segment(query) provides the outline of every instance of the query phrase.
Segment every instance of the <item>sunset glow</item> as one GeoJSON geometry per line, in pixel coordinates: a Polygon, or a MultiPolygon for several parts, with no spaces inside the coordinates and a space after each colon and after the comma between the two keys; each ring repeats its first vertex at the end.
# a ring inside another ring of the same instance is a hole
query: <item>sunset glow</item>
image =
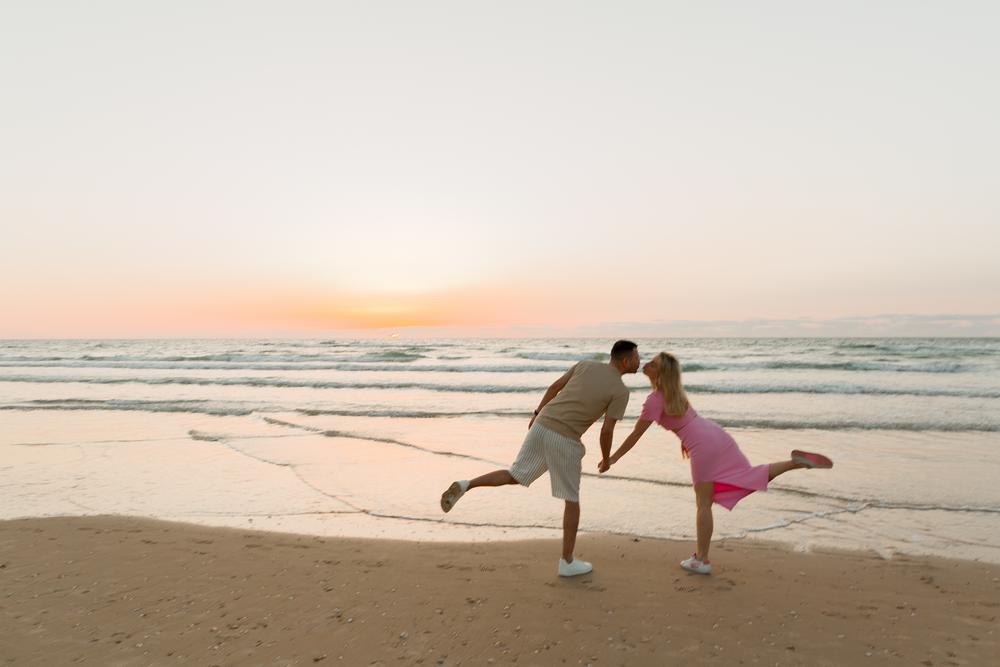
{"type": "Polygon", "coordinates": [[[1000,281],[1000,209],[992,176],[1000,143],[1000,93],[989,82],[1000,66],[1000,52],[985,16],[902,3],[828,8],[825,21],[793,2],[768,15],[749,5],[718,7],[641,3],[630,9],[543,3],[537,7],[446,3],[393,3],[389,13],[364,5],[241,8],[59,5],[58,13],[24,2],[0,12],[1,69],[11,104],[0,106],[1,166],[0,337],[367,335],[398,329],[405,334],[517,335],[538,330],[568,334],[626,327],[755,335],[771,326],[777,332],[996,335],[1000,281]]]}

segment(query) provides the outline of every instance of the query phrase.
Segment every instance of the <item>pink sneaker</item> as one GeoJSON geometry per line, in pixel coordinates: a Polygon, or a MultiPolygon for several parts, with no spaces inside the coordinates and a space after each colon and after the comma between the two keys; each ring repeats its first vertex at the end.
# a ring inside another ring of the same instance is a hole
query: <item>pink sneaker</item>
{"type": "Polygon", "coordinates": [[[683,560],[680,564],[682,568],[690,572],[708,575],[711,571],[711,565],[709,561],[702,561],[698,559],[696,554],[692,554],[690,558],[683,560]]]}
{"type": "Polygon", "coordinates": [[[799,450],[793,450],[791,453],[791,459],[795,464],[803,465],[807,468],[819,468],[828,469],[833,467],[832,460],[820,454],[801,451],[799,450]]]}

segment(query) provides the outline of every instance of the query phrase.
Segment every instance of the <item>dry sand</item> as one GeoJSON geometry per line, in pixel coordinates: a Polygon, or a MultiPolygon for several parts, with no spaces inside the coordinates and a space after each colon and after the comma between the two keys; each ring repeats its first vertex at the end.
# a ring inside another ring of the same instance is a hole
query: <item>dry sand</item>
{"type": "Polygon", "coordinates": [[[716,544],[712,556],[717,572],[708,577],[684,573],[676,563],[690,551],[690,543],[581,535],[577,552],[595,564],[595,572],[569,581],[556,576],[557,541],[449,544],[328,538],[219,528],[120,517],[19,519],[0,523],[0,664],[37,665],[449,665],[517,664],[521,665],[824,664],[997,665],[1000,565],[903,556],[887,561],[866,553],[798,553],[773,545],[743,541],[716,544]]]}

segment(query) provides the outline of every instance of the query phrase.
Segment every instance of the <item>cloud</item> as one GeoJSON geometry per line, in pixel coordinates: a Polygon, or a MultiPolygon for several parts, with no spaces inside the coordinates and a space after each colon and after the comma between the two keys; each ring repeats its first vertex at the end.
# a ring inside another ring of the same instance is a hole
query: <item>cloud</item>
{"type": "Polygon", "coordinates": [[[794,319],[762,319],[701,321],[689,320],[671,320],[615,322],[580,328],[581,335],[598,335],[648,337],[800,337],[804,336],[841,337],[872,337],[891,336],[914,337],[989,337],[1000,336],[1000,318],[997,314],[971,315],[965,314],[937,315],[886,314],[874,316],[860,316],[825,319],[804,318],[794,319]]]}

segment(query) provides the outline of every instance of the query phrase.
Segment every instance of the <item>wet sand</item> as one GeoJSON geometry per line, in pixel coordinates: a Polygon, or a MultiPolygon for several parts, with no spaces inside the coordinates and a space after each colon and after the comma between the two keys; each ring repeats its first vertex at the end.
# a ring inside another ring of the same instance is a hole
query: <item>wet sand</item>
{"type": "Polygon", "coordinates": [[[1000,610],[1000,565],[908,555],[885,560],[871,553],[824,551],[802,554],[777,545],[739,540],[717,543],[712,554],[716,572],[707,577],[685,573],[675,564],[690,551],[690,543],[614,536],[581,535],[577,553],[596,565],[592,574],[568,580],[555,575],[558,544],[555,540],[476,543],[430,543],[321,537],[212,527],[124,517],[76,517],[0,521],[0,664],[191,665],[485,665],[659,665],[686,662],[717,664],[830,664],[981,665],[996,660],[1000,610]]]}

